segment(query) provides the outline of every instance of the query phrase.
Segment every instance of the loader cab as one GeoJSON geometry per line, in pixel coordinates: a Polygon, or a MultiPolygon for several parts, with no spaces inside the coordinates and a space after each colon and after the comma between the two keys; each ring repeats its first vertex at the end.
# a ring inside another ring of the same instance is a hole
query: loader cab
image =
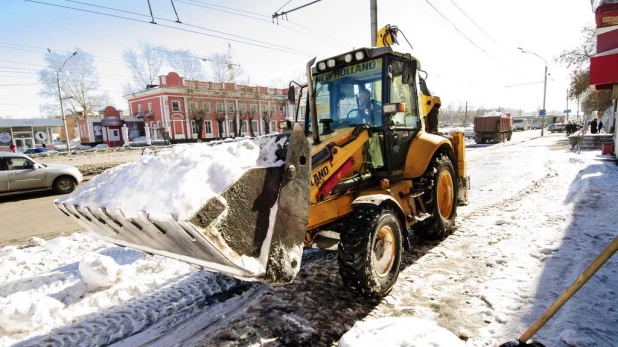
{"type": "MultiPolygon", "coordinates": [[[[368,128],[371,136],[367,150],[372,165],[379,172],[383,172],[389,176],[403,171],[407,152],[413,140],[423,126],[419,111],[419,91],[417,85],[417,61],[408,54],[396,53],[389,47],[363,49],[355,51],[317,63],[312,72],[314,84],[315,108],[320,136],[325,136],[342,128],[359,127],[368,128]]],[[[312,127],[313,117],[306,117],[305,129],[308,135],[312,127]]]]}

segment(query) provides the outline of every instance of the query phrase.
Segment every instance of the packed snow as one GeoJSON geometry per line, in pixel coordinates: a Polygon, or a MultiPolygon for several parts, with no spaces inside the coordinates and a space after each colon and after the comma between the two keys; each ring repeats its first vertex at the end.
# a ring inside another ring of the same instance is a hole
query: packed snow
{"type": "MultiPolygon", "coordinates": [[[[293,283],[276,287],[244,282],[194,269],[183,262],[112,246],[84,232],[48,241],[33,239],[26,245],[0,248],[0,346],[94,345],[149,346],[187,345],[192,346],[263,345],[360,346],[374,340],[373,345],[422,346],[495,346],[518,338],[617,235],[618,166],[598,151],[571,151],[565,134],[548,134],[539,138],[540,130],[516,134],[511,142],[492,145],[470,145],[466,154],[472,185],[470,205],[458,208],[457,231],[443,241],[424,241],[411,237],[412,249],[403,255],[401,273],[391,293],[380,300],[366,299],[344,288],[339,276],[336,252],[305,250],[299,274],[293,283]]],[[[549,346],[614,346],[618,338],[618,257],[613,256],[533,338],[549,346]]]]}
{"type": "Polygon", "coordinates": [[[94,209],[105,206],[108,210],[120,209],[128,219],[137,216],[139,211],[145,211],[154,218],[166,215],[176,215],[179,220],[184,220],[190,217],[211,198],[221,193],[251,168],[279,166],[285,164],[275,156],[276,149],[283,144],[285,138],[278,140],[274,137],[222,142],[216,145],[204,144],[179,145],[148,155],[144,155],[134,162],[114,167],[95,177],[68,196],[58,199],[62,203],[69,202],[73,204],[94,209]]]}
{"type": "Polygon", "coordinates": [[[343,335],[338,345],[340,347],[372,347],[376,346],[393,347],[464,347],[465,343],[461,341],[458,337],[446,329],[439,326],[433,321],[425,320],[414,317],[386,317],[373,320],[357,322],[352,329],[343,335]]]}

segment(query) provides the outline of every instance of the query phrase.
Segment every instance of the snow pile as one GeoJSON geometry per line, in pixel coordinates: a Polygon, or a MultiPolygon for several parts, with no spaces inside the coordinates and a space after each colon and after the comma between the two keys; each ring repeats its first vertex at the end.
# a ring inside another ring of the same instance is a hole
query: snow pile
{"type": "Polygon", "coordinates": [[[60,310],[64,308],[64,304],[55,299],[43,294],[33,296],[23,292],[17,292],[5,298],[0,298],[0,327],[6,331],[11,333],[26,332],[36,329],[48,323],[55,314],[60,310]]]}
{"type": "MultiPolygon", "coordinates": [[[[53,329],[69,325],[83,316],[110,308],[144,296],[179,280],[194,272],[193,267],[188,264],[171,259],[157,256],[149,256],[137,251],[117,247],[102,241],[89,233],[78,233],[65,237],[60,237],[43,243],[39,246],[28,246],[24,247],[8,246],[0,249],[0,346],[9,346],[32,337],[48,333],[53,329]],[[92,284],[110,286],[91,292],[87,291],[92,284]]],[[[124,323],[131,325],[130,321],[124,323]]]]}
{"type": "Polygon", "coordinates": [[[485,117],[489,117],[502,116],[503,114],[502,112],[496,111],[489,111],[491,112],[487,112],[482,116],[485,117]]]}
{"type": "Polygon", "coordinates": [[[120,267],[111,257],[95,253],[90,253],[79,263],[79,270],[86,285],[93,290],[100,288],[107,288],[114,284],[118,279],[120,267]]]}
{"type": "Polygon", "coordinates": [[[109,145],[105,144],[96,144],[98,145],[94,146],[94,148],[101,149],[105,149],[110,148],[109,145]]]}
{"type": "Polygon", "coordinates": [[[131,139],[130,138],[130,142],[146,142],[147,140],[146,136],[142,136],[138,137],[135,138],[131,139]]]}
{"type": "Polygon", "coordinates": [[[371,347],[375,346],[388,347],[411,347],[415,346],[422,347],[428,346],[437,347],[451,347],[466,346],[462,341],[448,330],[437,325],[435,322],[414,317],[387,317],[363,322],[361,321],[357,322],[352,329],[342,336],[339,342],[339,347],[371,347]]]}
{"type": "Polygon", "coordinates": [[[274,152],[286,139],[277,140],[273,136],[248,140],[220,143],[214,146],[203,144],[179,145],[167,150],[158,152],[154,155],[143,155],[137,161],[112,168],[95,177],[70,195],[59,199],[61,203],[69,203],[96,209],[103,206],[110,210],[120,209],[127,218],[136,217],[139,211],[146,211],[155,218],[170,214],[177,215],[179,220],[185,220],[190,217],[211,198],[223,192],[249,169],[259,167],[270,167],[284,165],[283,161],[278,160],[274,152]]]}
{"type": "Polygon", "coordinates": [[[91,146],[83,145],[79,144],[75,146],[71,145],[73,146],[70,147],[78,150],[88,150],[92,148],[91,146]]]}

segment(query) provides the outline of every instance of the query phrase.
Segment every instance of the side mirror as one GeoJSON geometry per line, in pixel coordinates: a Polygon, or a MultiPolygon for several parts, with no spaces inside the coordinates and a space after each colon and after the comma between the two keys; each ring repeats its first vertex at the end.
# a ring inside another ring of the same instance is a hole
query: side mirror
{"type": "Polygon", "coordinates": [[[289,89],[288,90],[288,99],[290,103],[294,105],[295,103],[295,89],[293,85],[290,85],[289,89]]]}
{"type": "Polygon", "coordinates": [[[414,83],[416,68],[416,62],[414,61],[404,61],[403,65],[402,74],[402,83],[405,84],[412,84],[414,83]]]}
{"type": "Polygon", "coordinates": [[[292,128],[292,122],[289,120],[281,120],[283,121],[279,121],[278,126],[279,124],[279,129],[283,131],[284,130],[291,130],[292,128]]]}

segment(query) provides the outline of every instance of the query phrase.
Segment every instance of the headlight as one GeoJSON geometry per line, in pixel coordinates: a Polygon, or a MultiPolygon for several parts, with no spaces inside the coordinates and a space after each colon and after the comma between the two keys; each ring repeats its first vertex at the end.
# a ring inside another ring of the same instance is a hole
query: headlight
{"type": "Polygon", "coordinates": [[[318,65],[318,69],[321,70],[325,70],[326,68],[326,64],[324,62],[320,62],[318,65]]]}
{"type": "Polygon", "coordinates": [[[327,65],[330,69],[331,68],[335,67],[336,63],[334,59],[330,59],[327,61],[327,65]]]}
{"type": "Polygon", "coordinates": [[[364,57],[364,52],[362,51],[360,51],[355,53],[355,56],[357,60],[361,60],[364,59],[365,55],[364,57]]]}
{"type": "Polygon", "coordinates": [[[346,54],[344,59],[346,60],[344,61],[348,63],[352,61],[353,57],[351,53],[347,54],[346,54]]]}

